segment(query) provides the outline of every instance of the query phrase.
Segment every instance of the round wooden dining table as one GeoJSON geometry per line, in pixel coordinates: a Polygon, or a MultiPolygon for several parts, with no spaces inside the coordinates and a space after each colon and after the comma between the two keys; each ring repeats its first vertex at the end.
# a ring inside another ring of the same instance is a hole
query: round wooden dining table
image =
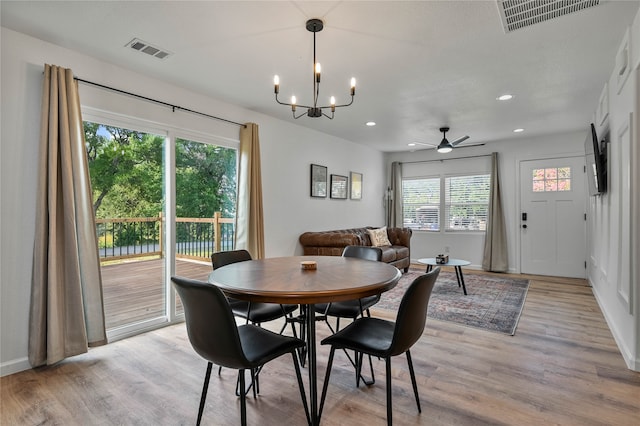
{"type": "MultiPolygon", "coordinates": [[[[227,295],[231,297],[252,302],[264,302],[284,304],[297,304],[306,306],[305,312],[314,313],[313,304],[352,300],[381,293],[394,288],[401,276],[401,272],[394,266],[381,262],[336,256],[292,256],[245,261],[226,265],[211,272],[208,281],[217,286],[227,295]],[[312,270],[302,269],[302,262],[316,261],[317,268],[312,270]]],[[[305,318],[307,350],[308,356],[310,412],[313,426],[319,424],[317,393],[315,315],[309,313],[305,318]]]]}

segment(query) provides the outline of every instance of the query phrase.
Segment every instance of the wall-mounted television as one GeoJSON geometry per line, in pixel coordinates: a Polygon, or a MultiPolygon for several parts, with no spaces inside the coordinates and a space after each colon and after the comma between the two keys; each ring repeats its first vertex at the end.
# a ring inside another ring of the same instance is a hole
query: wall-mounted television
{"type": "Polygon", "coordinates": [[[594,124],[590,123],[590,132],[585,141],[586,170],[587,174],[588,186],[590,195],[597,195],[607,192],[607,148],[606,150],[607,137],[603,138],[602,142],[599,141],[594,124]]]}

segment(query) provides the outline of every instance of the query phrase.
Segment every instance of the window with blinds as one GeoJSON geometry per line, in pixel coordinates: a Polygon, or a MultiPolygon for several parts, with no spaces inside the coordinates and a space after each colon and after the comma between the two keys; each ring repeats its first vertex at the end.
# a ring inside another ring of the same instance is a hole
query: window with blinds
{"type": "Polygon", "coordinates": [[[476,175],[472,176],[458,176],[446,177],[444,182],[445,202],[446,230],[459,231],[482,231],[486,230],[486,226],[490,188],[490,175],[476,175]]]}
{"type": "Polygon", "coordinates": [[[490,174],[472,175],[419,178],[406,178],[402,180],[403,212],[404,226],[417,230],[430,231],[480,231],[486,230],[486,226],[490,187],[490,174]]]}
{"type": "Polygon", "coordinates": [[[404,226],[414,229],[429,231],[440,231],[440,202],[441,198],[440,177],[434,178],[404,179],[402,183],[404,226]]]}

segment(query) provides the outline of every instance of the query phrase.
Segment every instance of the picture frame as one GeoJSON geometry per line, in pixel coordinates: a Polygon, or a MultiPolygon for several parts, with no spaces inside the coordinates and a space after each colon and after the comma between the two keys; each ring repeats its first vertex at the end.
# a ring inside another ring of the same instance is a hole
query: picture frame
{"type": "Polygon", "coordinates": [[[350,172],[350,198],[353,200],[362,200],[362,180],[363,176],[362,173],[350,172]]]}
{"type": "Polygon", "coordinates": [[[315,164],[311,164],[310,173],[310,193],[311,197],[322,198],[326,198],[327,194],[327,167],[315,164]]]}
{"type": "Polygon", "coordinates": [[[341,175],[331,174],[331,185],[330,198],[335,199],[347,199],[348,177],[341,175]]]}

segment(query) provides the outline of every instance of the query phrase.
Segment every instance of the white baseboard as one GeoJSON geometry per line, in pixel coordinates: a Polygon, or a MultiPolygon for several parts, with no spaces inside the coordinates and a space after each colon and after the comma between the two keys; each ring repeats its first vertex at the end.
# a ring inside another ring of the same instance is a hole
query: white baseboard
{"type": "Polygon", "coordinates": [[[29,362],[27,357],[24,357],[0,364],[0,377],[9,375],[30,369],[32,368],[29,362]]]}

